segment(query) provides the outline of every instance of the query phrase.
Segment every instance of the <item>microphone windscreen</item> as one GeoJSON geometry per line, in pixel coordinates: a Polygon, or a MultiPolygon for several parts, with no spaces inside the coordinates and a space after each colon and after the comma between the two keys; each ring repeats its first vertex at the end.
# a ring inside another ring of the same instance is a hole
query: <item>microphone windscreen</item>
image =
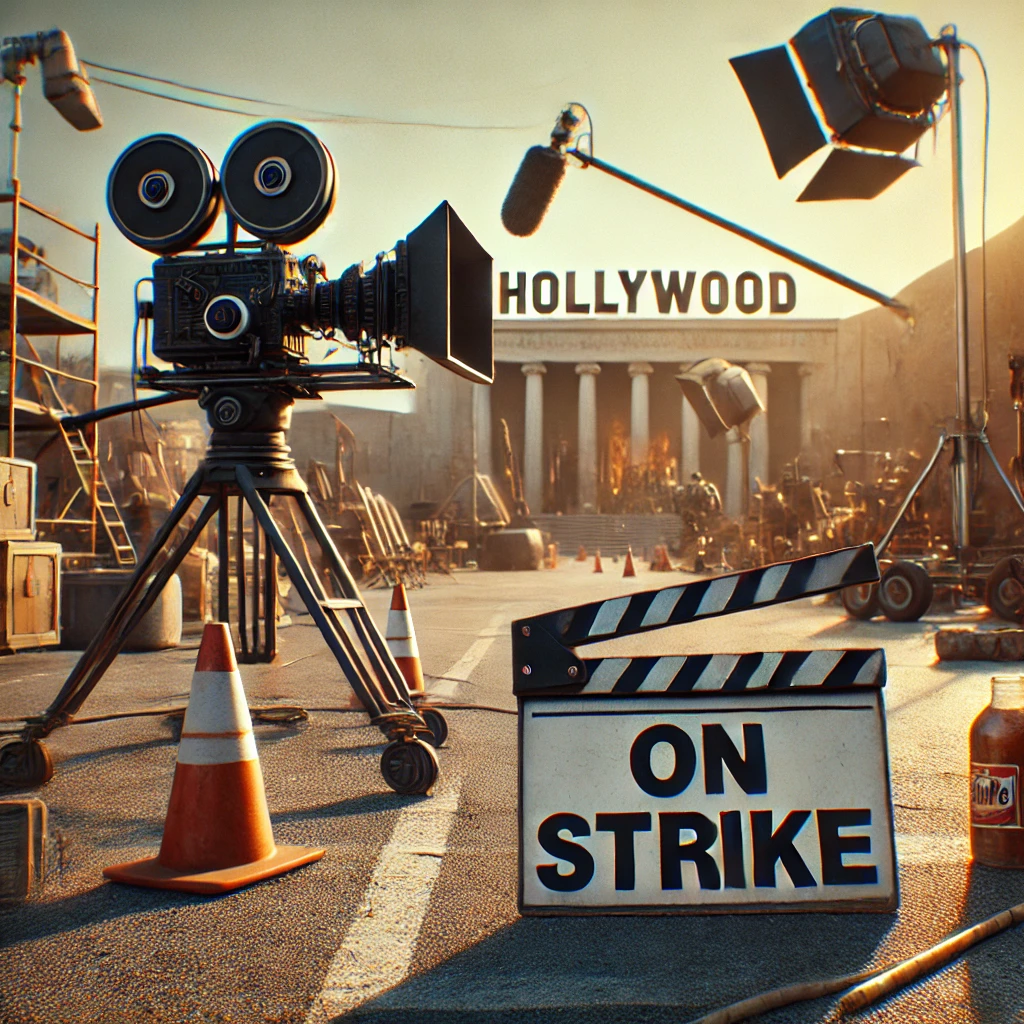
{"type": "Polygon", "coordinates": [[[565,156],[549,146],[536,145],[527,151],[513,180],[502,206],[501,217],[503,224],[510,233],[522,237],[530,236],[538,229],[565,175],[565,156]]]}

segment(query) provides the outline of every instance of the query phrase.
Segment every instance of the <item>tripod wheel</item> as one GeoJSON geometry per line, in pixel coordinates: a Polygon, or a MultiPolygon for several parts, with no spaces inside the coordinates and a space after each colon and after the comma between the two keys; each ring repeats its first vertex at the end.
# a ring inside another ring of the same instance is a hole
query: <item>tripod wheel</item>
{"type": "Polygon", "coordinates": [[[1021,609],[1024,602],[1024,590],[1014,571],[1014,556],[1001,559],[995,564],[986,581],[986,605],[999,617],[1012,622],[1019,622],[1021,609]]]}
{"type": "Polygon", "coordinates": [[[449,735],[449,727],[447,721],[441,712],[434,708],[420,708],[420,714],[430,731],[430,735],[426,741],[436,748],[440,748],[444,745],[449,735]]]}
{"type": "Polygon", "coordinates": [[[899,561],[890,566],[882,576],[878,589],[878,597],[881,610],[890,621],[903,622],[918,621],[927,611],[933,598],[934,586],[931,579],[923,568],[911,562],[899,561]]]}
{"type": "Polygon", "coordinates": [[[53,764],[47,747],[40,740],[30,739],[11,742],[0,747],[0,787],[18,790],[39,788],[51,779],[53,773],[53,764]]]}
{"type": "Polygon", "coordinates": [[[878,584],[861,584],[843,589],[840,596],[844,608],[850,616],[862,620],[869,620],[880,613],[880,607],[878,589],[878,584]]]}
{"type": "Polygon", "coordinates": [[[436,781],[439,771],[439,763],[433,747],[417,739],[409,741],[394,741],[386,747],[381,758],[381,771],[385,781],[396,792],[403,795],[426,794],[430,792],[436,781]]]}

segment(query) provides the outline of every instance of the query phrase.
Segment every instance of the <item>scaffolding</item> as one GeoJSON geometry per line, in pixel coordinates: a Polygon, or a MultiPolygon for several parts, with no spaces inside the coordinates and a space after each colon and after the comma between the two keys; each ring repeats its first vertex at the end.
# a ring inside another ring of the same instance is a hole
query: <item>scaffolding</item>
{"type": "Polygon", "coordinates": [[[20,87],[15,87],[15,115],[12,124],[12,172],[9,190],[0,194],[0,204],[10,208],[10,235],[5,250],[10,264],[0,283],[0,321],[3,336],[0,358],[10,361],[0,376],[0,430],[7,435],[0,447],[8,457],[24,456],[36,460],[57,444],[74,467],[65,488],[70,492],[36,522],[42,536],[61,541],[67,553],[95,560],[107,549],[118,566],[135,565],[135,551],[100,466],[98,432],[95,424],[83,429],[71,425],[70,414],[97,410],[99,395],[98,316],[99,289],[100,227],[96,223],[91,232],[84,231],[24,197],[17,174],[17,142],[20,131],[20,87]],[[21,235],[24,214],[32,214],[91,245],[92,280],[82,279],[60,268],[21,235]],[[35,264],[34,284],[40,276],[39,267],[87,291],[89,312],[82,315],[69,310],[28,282],[27,267],[35,264]],[[70,337],[91,339],[84,370],[75,364],[76,373],[62,366],[62,341],[70,337]],[[44,356],[32,339],[40,337],[55,338],[51,359],[44,356]],[[27,451],[24,439],[28,433],[38,438],[41,431],[50,434],[46,442],[27,451]],[[84,403],[67,397],[68,388],[86,388],[89,396],[84,403]]]}

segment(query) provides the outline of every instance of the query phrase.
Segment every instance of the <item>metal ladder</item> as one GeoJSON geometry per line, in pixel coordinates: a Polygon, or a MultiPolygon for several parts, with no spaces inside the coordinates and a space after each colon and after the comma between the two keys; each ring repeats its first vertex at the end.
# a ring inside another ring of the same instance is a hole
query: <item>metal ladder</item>
{"type": "MultiPolygon", "coordinates": [[[[97,518],[109,543],[118,566],[129,567],[136,565],[136,553],[128,532],[101,468],[95,465],[95,478],[97,518]]],[[[87,499],[92,495],[94,461],[82,430],[60,420],[57,425],[66,448],[72,459],[79,479],[79,486],[62,510],[57,520],[52,521],[56,527],[63,521],[69,524],[83,525],[84,521],[65,519],[80,495],[85,495],[87,499]]]]}

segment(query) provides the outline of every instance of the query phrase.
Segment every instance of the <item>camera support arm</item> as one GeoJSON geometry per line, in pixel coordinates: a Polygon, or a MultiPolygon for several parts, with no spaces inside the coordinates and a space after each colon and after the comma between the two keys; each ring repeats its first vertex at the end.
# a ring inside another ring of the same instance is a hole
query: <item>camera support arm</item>
{"type": "Polygon", "coordinates": [[[104,407],[79,414],[69,415],[61,417],[61,422],[71,428],[79,428],[116,416],[184,400],[192,396],[188,394],[174,393],[165,394],[104,407]]]}

